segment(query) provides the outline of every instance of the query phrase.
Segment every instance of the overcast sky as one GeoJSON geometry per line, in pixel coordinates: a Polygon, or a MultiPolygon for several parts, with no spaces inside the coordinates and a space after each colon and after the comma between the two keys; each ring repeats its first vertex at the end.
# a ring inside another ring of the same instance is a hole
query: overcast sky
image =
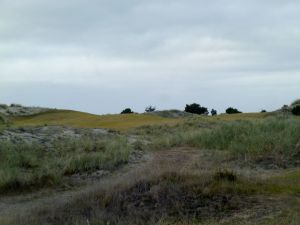
{"type": "Polygon", "coordinates": [[[274,110],[290,102],[300,96],[300,0],[294,0],[183,0],[46,0],[0,0],[0,102],[73,109],[95,113],[117,113],[127,106],[140,113],[148,105],[155,105],[159,109],[184,108],[185,104],[196,102],[202,105],[222,112],[229,106],[234,106],[243,111],[274,110]]]}

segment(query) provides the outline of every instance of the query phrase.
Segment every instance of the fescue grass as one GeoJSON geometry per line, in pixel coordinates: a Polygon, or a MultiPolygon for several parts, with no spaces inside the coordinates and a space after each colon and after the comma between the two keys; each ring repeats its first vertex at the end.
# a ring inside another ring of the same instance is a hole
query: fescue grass
{"type": "Polygon", "coordinates": [[[42,113],[32,116],[28,116],[18,117],[12,118],[12,122],[14,126],[41,126],[45,124],[50,125],[63,125],[78,128],[104,128],[117,130],[121,131],[125,131],[132,128],[137,127],[144,125],[165,124],[175,123],[181,120],[179,119],[175,119],[165,118],[153,115],[137,114],[103,115],[97,115],[74,111],[62,110],[54,110],[42,113]]]}
{"type": "Polygon", "coordinates": [[[119,165],[127,162],[131,150],[125,138],[121,137],[108,138],[108,137],[86,137],[79,139],[71,139],[54,142],[51,148],[37,143],[33,144],[21,143],[16,144],[5,142],[0,143],[0,192],[15,191],[46,186],[61,184],[63,176],[80,172],[98,170],[100,169],[111,170],[119,165]]]}
{"type": "Polygon", "coordinates": [[[151,149],[160,149],[164,148],[168,149],[177,146],[189,146],[208,149],[225,150],[230,151],[233,155],[242,159],[259,161],[268,159],[275,164],[283,166],[287,164],[293,165],[293,162],[300,160],[300,121],[292,117],[286,119],[278,117],[265,118],[267,119],[257,120],[227,121],[212,125],[210,129],[209,126],[200,127],[196,130],[192,124],[193,130],[188,130],[176,127],[170,128],[170,131],[166,132],[162,132],[162,135],[158,135],[159,129],[155,130],[153,133],[152,144],[151,149]]]}
{"type": "MultiPolygon", "coordinates": [[[[284,205],[278,206],[278,199],[286,190],[273,192],[273,185],[278,183],[269,183],[262,180],[253,180],[239,176],[226,172],[228,176],[220,176],[219,172],[207,174],[202,174],[195,171],[191,171],[187,173],[170,172],[159,174],[155,176],[145,176],[141,179],[111,187],[106,191],[103,190],[95,192],[90,195],[75,199],[72,203],[68,203],[68,207],[61,206],[55,209],[49,209],[52,213],[38,213],[32,217],[28,217],[22,224],[42,224],[46,221],[50,224],[85,224],[88,222],[93,225],[120,224],[158,224],[162,225],[171,224],[241,224],[275,224],[292,224],[296,225],[300,218],[297,209],[299,209],[299,202],[295,201],[293,207],[284,209],[284,205]],[[247,215],[249,216],[249,212],[254,213],[252,217],[235,217],[236,214],[247,215]],[[276,215],[276,207],[286,210],[276,215]],[[264,218],[264,214],[266,209],[271,213],[268,217],[264,218]],[[234,180],[230,179],[231,175],[235,176],[234,180]]],[[[289,192],[289,196],[297,196],[297,193],[289,192]]]]}

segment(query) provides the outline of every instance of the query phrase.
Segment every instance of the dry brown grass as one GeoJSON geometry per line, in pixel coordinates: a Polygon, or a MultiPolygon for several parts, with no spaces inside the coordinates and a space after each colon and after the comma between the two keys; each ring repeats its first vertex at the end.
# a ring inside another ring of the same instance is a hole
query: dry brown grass
{"type": "MultiPolygon", "coordinates": [[[[57,200],[51,204],[50,200],[37,205],[30,210],[22,216],[18,216],[13,223],[5,223],[18,225],[29,224],[48,224],[54,225],[87,224],[87,219],[91,225],[110,224],[212,224],[268,224],[277,224],[267,219],[271,217],[283,216],[282,221],[294,220],[299,222],[295,209],[291,209],[284,213],[280,214],[281,210],[292,202],[283,202],[289,197],[283,194],[285,190],[281,193],[273,192],[268,183],[263,180],[243,176],[229,170],[218,170],[230,166],[225,162],[211,160],[210,164],[204,164],[211,155],[208,151],[201,151],[194,149],[179,148],[168,151],[154,152],[148,154],[145,162],[129,167],[110,178],[102,181],[96,185],[81,192],[72,193],[71,198],[57,200]],[[236,179],[231,179],[232,174],[236,179]]],[[[291,192],[288,196],[295,196],[296,192],[291,192]]],[[[219,157],[223,158],[222,153],[219,157]]]]}

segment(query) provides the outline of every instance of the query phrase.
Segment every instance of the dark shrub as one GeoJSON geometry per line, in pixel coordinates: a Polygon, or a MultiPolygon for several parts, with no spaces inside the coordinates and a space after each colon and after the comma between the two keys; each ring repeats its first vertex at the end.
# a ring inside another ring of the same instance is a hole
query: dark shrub
{"type": "Polygon", "coordinates": [[[294,101],[291,105],[291,106],[295,106],[300,105],[300,99],[298,99],[294,101]]]}
{"type": "Polygon", "coordinates": [[[232,114],[243,113],[238,110],[238,109],[231,107],[230,107],[226,109],[226,113],[228,114],[232,114]]]}
{"type": "Polygon", "coordinates": [[[189,105],[187,104],[185,108],[185,112],[193,113],[194,114],[200,114],[198,115],[206,114],[207,116],[208,112],[208,109],[206,107],[202,107],[198,104],[196,103],[194,103],[189,105]]]}
{"type": "Polygon", "coordinates": [[[264,110],[261,110],[261,113],[266,113],[268,111],[264,110]]]}
{"type": "Polygon", "coordinates": [[[124,109],[121,113],[122,114],[130,114],[135,113],[129,108],[124,109]]]}
{"type": "Polygon", "coordinates": [[[300,115],[300,105],[296,105],[298,106],[293,107],[292,112],[294,115],[300,115]]]}
{"type": "Polygon", "coordinates": [[[148,106],[147,108],[146,106],[145,112],[153,112],[157,109],[156,108],[155,106],[148,106]]]}
{"type": "Polygon", "coordinates": [[[213,109],[211,111],[211,115],[214,116],[218,115],[217,114],[217,110],[213,109]]]}

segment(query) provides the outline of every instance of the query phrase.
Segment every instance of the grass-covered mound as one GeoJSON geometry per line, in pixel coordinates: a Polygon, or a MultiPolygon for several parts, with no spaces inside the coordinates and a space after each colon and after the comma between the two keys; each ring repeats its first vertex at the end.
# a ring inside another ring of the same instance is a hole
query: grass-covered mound
{"type": "Polygon", "coordinates": [[[123,131],[128,129],[145,125],[163,124],[174,123],[178,121],[178,119],[173,119],[160,117],[155,115],[135,114],[109,115],[100,115],[102,116],[92,114],[74,111],[64,110],[53,110],[46,112],[31,116],[16,117],[12,119],[14,126],[42,126],[46,124],[49,125],[62,125],[79,128],[94,128],[98,127],[123,131]]]}

